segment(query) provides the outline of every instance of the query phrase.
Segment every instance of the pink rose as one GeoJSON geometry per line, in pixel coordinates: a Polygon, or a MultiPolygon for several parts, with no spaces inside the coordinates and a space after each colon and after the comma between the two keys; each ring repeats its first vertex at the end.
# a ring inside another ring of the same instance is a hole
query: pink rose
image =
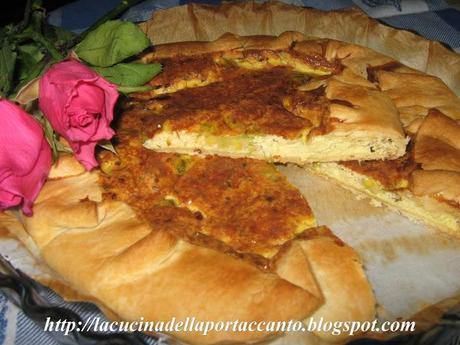
{"type": "Polygon", "coordinates": [[[88,67],[75,60],[68,60],[53,65],[43,76],[40,81],[39,102],[40,108],[55,130],[68,141],[77,159],[89,170],[98,165],[94,153],[97,142],[103,139],[110,139],[115,133],[109,126],[113,118],[114,107],[119,95],[116,86],[108,82],[88,67]]]}
{"type": "Polygon", "coordinates": [[[21,205],[25,215],[32,215],[32,205],[47,177],[51,166],[51,150],[41,127],[37,121],[18,106],[8,100],[0,99],[0,208],[1,210],[14,206],[21,205]]]}

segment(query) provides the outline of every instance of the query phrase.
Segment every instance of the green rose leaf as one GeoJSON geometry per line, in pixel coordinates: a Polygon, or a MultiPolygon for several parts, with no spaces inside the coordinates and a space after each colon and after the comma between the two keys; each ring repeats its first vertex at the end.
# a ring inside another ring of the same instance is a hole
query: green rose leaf
{"type": "Polygon", "coordinates": [[[33,72],[34,76],[29,76],[31,72],[35,70],[40,61],[44,58],[44,54],[38,46],[34,44],[26,44],[18,47],[18,52],[19,68],[18,75],[20,81],[29,80],[35,78],[38,74],[33,72]]]}
{"type": "Polygon", "coordinates": [[[41,59],[35,66],[30,68],[29,71],[25,70],[23,78],[19,80],[19,82],[16,87],[14,92],[17,93],[25,86],[34,79],[40,76],[40,74],[50,66],[52,62],[45,59],[41,59]]]}
{"type": "Polygon", "coordinates": [[[50,123],[40,110],[36,110],[32,112],[32,113],[35,118],[39,121],[44,131],[45,137],[51,148],[52,152],[53,164],[58,160],[59,152],[69,153],[73,152],[71,148],[65,145],[59,141],[59,136],[54,130],[50,123]]]}
{"type": "Polygon", "coordinates": [[[0,96],[6,97],[9,93],[13,86],[13,80],[14,74],[17,55],[14,51],[14,47],[4,41],[0,49],[0,96]]]}
{"type": "Polygon", "coordinates": [[[83,41],[76,46],[75,51],[80,58],[93,66],[108,67],[113,65],[127,58],[139,53],[150,46],[150,41],[137,25],[129,22],[117,20],[108,21],[100,26],[96,29],[88,34],[83,41]]]}
{"type": "Polygon", "coordinates": [[[45,118],[41,111],[37,110],[33,112],[34,117],[39,121],[43,129],[45,136],[46,139],[51,148],[52,152],[53,163],[57,161],[58,155],[58,150],[57,146],[58,140],[57,136],[48,120],[45,118]]]}
{"type": "Polygon", "coordinates": [[[134,87],[143,85],[152,79],[156,75],[161,72],[162,66],[157,63],[152,64],[130,63],[120,63],[110,67],[94,67],[95,71],[111,82],[119,86],[127,86],[134,87]]]}

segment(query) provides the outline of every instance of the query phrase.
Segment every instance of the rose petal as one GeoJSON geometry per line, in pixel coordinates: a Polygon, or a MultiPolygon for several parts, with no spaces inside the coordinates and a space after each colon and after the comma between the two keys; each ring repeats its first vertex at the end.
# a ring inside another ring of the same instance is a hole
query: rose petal
{"type": "Polygon", "coordinates": [[[74,152],[74,154],[78,161],[88,170],[90,170],[98,166],[98,162],[95,158],[95,148],[98,142],[88,142],[86,143],[71,143],[71,146],[74,152]]]}
{"type": "Polygon", "coordinates": [[[1,188],[1,183],[0,186],[0,209],[2,210],[15,206],[19,205],[22,201],[22,198],[19,196],[2,189],[1,188]]]}
{"type": "Polygon", "coordinates": [[[82,63],[74,60],[68,60],[54,65],[45,73],[40,82],[40,93],[39,106],[50,122],[53,128],[69,142],[74,151],[75,155],[88,169],[98,165],[94,157],[94,147],[100,139],[109,139],[114,135],[114,131],[110,128],[110,123],[113,119],[113,112],[118,96],[116,86],[108,82],[82,63]],[[91,153],[93,157],[89,157],[91,153]]]}
{"type": "Polygon", "coordinates": [[[34,167],[41,148],[41,144],[43,137],[43,132],[37,121],[18,106],[11,102],[6,100],[0,100],[0,176],[3,176],[7,170],[19,176],[28,174],[34,167]]]}
{"type": "Polygon", "coordinates": [[[25,112],[19,107],[13,103],[6,100],[0,100],[0,176],[0,209],[3,209],[22,204],[23,212],[27,215],[32,215],[32,205],[45,181],[51,167],[51,150],[44,136],[42,129],[36,120],[25,112]]]}

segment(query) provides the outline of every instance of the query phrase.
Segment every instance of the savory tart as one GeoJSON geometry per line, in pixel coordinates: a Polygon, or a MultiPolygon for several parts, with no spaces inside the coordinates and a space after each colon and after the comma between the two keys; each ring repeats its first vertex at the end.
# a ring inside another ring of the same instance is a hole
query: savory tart
{"type": "MultiPolygon", "coordinates": [[[[397,109],[389,96],[360,74],[362,55],[369,51],[364,48],[331,40],[309,39],[298,33],[288,32],[277,37],[265,36],[241,37],[227,34],[212,42],[189,42],[158,45],[153,52],[142,57],[144,62],[162,62],[164,72],[150,82],[151,91],[137,95],[132,103],[133,112],[144,111],[145,147],[158,151],[208,155],[213,154],[231,157],[246,157],[278,162],[292,162],[297,163],[398,158],[404,154],[407,141],[401,127],[397,109]]],[[[389,59],[372,52],[375,61],[384,65],[389,59]]]]}
{"type": "MultiPolygon", "coordinates": [[[[130,109],[117,120],[117,155],[107,151],[100,154],[101,169],[87,173],[71,156],[62,156],[52,171],[35,204],[33,217],[18,216],[21,223],[0,221],[12,232],[38,257],[50,267],[62,282],[98,304],[113,317],[124,320],[167,321],[173,318],[185,322],[187,317],[203,321],[278,321],[303,320],[311,316],[328,321],[369,321],[375,319],[375,299],[357,253],[324,227],[318,227],[307,201],[270,163],[246,158],[235,159],[215,156],[199,157],[180,154],[154,152],[142,146],[145,128],[144,112],[130,109]]],[[[234,332],[231,328],[223,331],[212,331],[205,336],[199,330],[192,332],[170,332],[174,336],[191,343],[253,342],[281,334],[275,329],[258,332],[234,332]]],[[[325,332],[316,332],[323,339],[338,340],[347,335],[335,336],[325,332]]]]}

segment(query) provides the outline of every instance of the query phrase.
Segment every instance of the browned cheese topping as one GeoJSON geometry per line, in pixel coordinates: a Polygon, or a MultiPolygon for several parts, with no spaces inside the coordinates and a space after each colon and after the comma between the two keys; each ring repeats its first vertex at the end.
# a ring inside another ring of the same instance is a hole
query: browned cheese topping
{"type": "MultiPolygon", "coordinates": [[[[150,82],[153,91],[134,95],[130,111],[143,113],[142,119],[147,136],[152,137],[155,132],[165,128],[172,131],[184,130],[215,135],[243,135],[270,134],[290,138],[297,138],[310,132],[323,134],[332,130],[335,119],[329,119],[329,102],[324,94],[324,87],[301,92],[298,88],[313,79],[320,79],[328,77],[306,73],[301,73],[288,66],[267,66],[263,68],[247,69],[221,58],[207,54],[190,57],[179,57],[162,60],[164,71],[150,82]]],[[[339,71],[339,64],[304,56],[305,63],[318,68],[322,68],[330,74],[339,71]]],[[[256,61],[266,61],[270,51],[246,51],[241,55],[245,58],[256,57],[256,61]]]]}
{"type": "Polygon", "coordinates": [[[414,161],[409,153],[404,154],[406,155],[394,160],[357,161],[340,162],[340,164],[360,174],[371,177],[377,181],[388,190],[407,189],[411,173],[416,170],[418,165],[414,161]]]}

